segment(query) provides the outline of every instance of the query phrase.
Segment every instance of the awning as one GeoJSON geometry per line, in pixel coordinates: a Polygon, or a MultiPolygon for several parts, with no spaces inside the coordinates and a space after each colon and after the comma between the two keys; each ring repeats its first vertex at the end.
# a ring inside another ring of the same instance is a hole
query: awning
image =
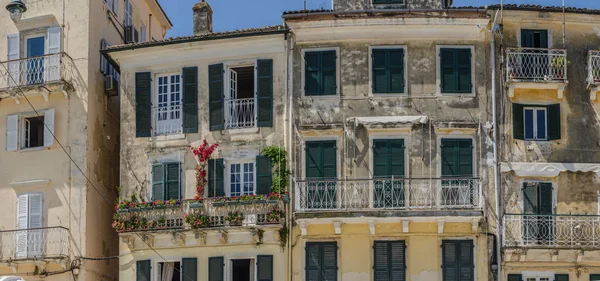
{"type": "Polygon", "coordinates": [[[600,163],[538,163],[516,162],[511,162],[507,163],[505,162],[501,164],[501,172],[509,172],[514,171],[516,175],[524,177],[528,176],[549,177],[556,177],[561,172],[569,171],[570,172],[592,172],[600,176],[600,163]]]}
{"type": "Polygon", "coordinates": [[[416,124],[418,123],[423,124],[427,123],[428,117],[426,116],[381,116],[379,117],[357,117],[349,118],[349,120],[355,119],[354,120],[356,124],[371,125],[396,124],[416,124]]]}

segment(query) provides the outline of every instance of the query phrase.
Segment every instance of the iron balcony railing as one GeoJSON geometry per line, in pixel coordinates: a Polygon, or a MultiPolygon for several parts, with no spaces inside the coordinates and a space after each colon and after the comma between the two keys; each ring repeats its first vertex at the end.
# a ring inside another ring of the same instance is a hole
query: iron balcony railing
{"type": "Polygon", "coordinates": [[[592,50],[588,52],[588,84],[591,85],[600,85],[600,51],[596,51],[592,50]]]}
{"type": "Polygon", "coordinates": [[[69,257],[69,229],[62,227],[46,227],[44,228],[36,228],[0,231],[0,261],[7,261],[35,259],[46,259],[65,258],[69,257]]]}
{"type": "Polygon", "coordinates": [[[183,133],[182,112],[182,107],[180,102],[176,102],[169,105],[157,107],[152,108],[154,119],[154,125],[153,132],[154,136],[179,134],[183,133]]]}
{"type": "Polygon", "coordinates": [[[567,66],[568,68],[567,51],[564,49],[550,49],[528,48],[508,48],[506,51],[506,81],[516,82],[521,81],[527,82],[531,81],[536,82],[563,82],[567,81],[567,66]]]}
{"type": "Polygon", "coordinates": [[[333,180],[295,180],[295,200],[297,212],[324,211],[350,211],[395,209],[400,210],[431,210],[454,209],[480,209],[480,178],[438,178],[434,179],[402,178],[391,178],[385,179],[333,180]]]}
{"type": "Polygon", "coordinates": [[[256,115],[255,98],[248,98],[244,99],[226,99],[226,128],[231,129],[248,128],[252,128],[256,126],[256,115]]]}
{"type": "Polygon", "coordinates": [[[71,83],[74,73],[74,67],[72,59],[65,53],[57,53],[40,56],[2,62],[3,67],[0,67],[0,90],[10,90],[14,88],[26,86],[37,86],[61,82],[71,83]]]}
{"type": "Polygon", "coordinates": [[[504,217],[504,225],[503,242],[505,247],[553,248],[600,248],[600,216],[594,215],[547,215],[525,214],[506,214],[504,217]]]}

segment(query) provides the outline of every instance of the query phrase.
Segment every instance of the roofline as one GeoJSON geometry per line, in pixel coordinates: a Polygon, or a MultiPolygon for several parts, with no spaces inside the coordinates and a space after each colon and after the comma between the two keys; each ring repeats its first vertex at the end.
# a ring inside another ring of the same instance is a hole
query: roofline
{"type": "Polygon", "coordinates": [[[294,13],[281,15],[283,19],[287,19],[304,17],[311,16],[334,15],[346,15],[366,13],[367,14],[372,14],[376,13],[381,14],[406,13],[417,12],[476,12],[483,13],[489,11],[484,8],[469,8],[465,9],[449,8],[444,9],[375,9],[361,10],[339,11],[334,11],[328,10],[322,11],[310,11],[306,13],[294,13]]]}
{"type": "Polygon", "coordinates": [[[163,17],[164,17],[169,25],[169,29],[173,27],[173,25],[170,19],[167,15],[166,13],[159,2],[157,1],[159,0],[150,0],[155,3],[161,12],[163,17]]]}

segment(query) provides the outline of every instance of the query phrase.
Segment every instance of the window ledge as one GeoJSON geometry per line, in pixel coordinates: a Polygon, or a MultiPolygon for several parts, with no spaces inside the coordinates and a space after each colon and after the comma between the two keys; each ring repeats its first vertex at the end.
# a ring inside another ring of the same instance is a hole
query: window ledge
{"type": "Polygon", "coordinates": [[[253,127],[251,128],[233,129],[227,129],[228,133],[231,135],[237,135],[252,134],[260,132],[258,127],[253,127]]]}
{"type": "Polygon", "coordinates": [[[182,133],[180,134],[163,135],[155,136],[154,139],[156,141],[161,141],[178,140],[185,139],[186,135],[182,133]]]}
{"type": "Polygon", "coordinates": [[[38,146],[40,147],[26,148],[22,148],[18,151],[22,152],[26,152],[37,151],[44,150],[47,148],[44,146],[38,146]]]}
{"type": "Polygon", "coordinates": [[[35,179],[33,180],[29,180],[12,182],[11,181],[10,186],[14,188],[29,187],[33,187],[40,186],[38,187],[46,186],[50,183],[50,179],[35,179]]]}

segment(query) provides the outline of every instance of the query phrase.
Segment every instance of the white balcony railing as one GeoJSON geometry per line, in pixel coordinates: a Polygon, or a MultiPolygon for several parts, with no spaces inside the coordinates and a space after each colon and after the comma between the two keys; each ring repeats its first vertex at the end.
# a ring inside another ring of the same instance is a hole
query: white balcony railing
{"type": "Polygon", "coordinates": [[[226,110],[226,128],[228,129],[251,128],[256,126],[256,119],[255,98],[247,98],[245,99],[228,99],[225,106],[226,110]]]}
{"type": "Polygon", "coordinates": [[[504,217],[504,226],[503,243],[505,247],[555,248],[600,248],[600,216],[592,215],[544,215],[522,214],[506,214],[504,217]]]}
{"type": "Polygon", "coordinates": [[[57,258],[64,258],[69,256],[69,229],[62,227],[49,227],[45,228],[25,229],[16,230],[0,231],[0,261],[36,259],[57,258]]]}
{"type": "Polygon", "coordinates": [[[588,84],[591,85],[600,85],[600,51],[589,51],[588,56],[588,84]]]}
{"type": "Polygon", "coordinates": [[[1,62],[3,65],[0,69],[0,90],[9,90],[17,87],[42,85],[59,82],[70,82],[74,74],[74,67],[71,58],[64,53],[59,53],[41,56],[1,62]]]}
{"type": "Polygon", "coordinates": [[[563,82],[567,81],[567,68],[568,64],[567,55],[567,51],[563,49],[550,49],[528,48],[508,48],[506,52],[506,76],[507,81],[559,82],[563,82]]]}
{"type": "Polygon", "coordinates": [[[153,107],[154,125],[153,132],[155,136],[161,135],[165,135],[180,134],[183,132],[182,113],[182,107],[180,103],[174,105],[170,105],[158,107],[153,107]]]}
{"type": "Polygon", "coordinates": [[[387,209],[410,210],[475,209],[480,208],[480,180],[475,178],[454,178],[420,179],[398,178],[400,179],[372,179],[350,180],[299,180],[295,181],[296,207],[297,212],[324,211],[354,211],[387,209]]]}

